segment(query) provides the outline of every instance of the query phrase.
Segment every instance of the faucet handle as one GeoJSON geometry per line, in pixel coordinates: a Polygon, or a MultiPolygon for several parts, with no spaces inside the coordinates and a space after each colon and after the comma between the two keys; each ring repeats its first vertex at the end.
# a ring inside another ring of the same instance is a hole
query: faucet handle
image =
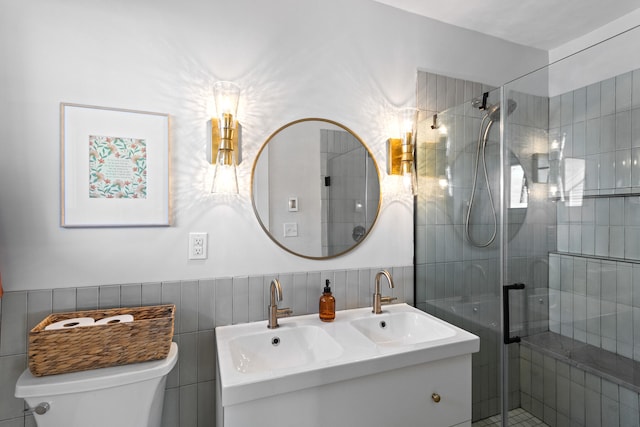
{"type": "Polygon", "coordinates": [[[381,304],[389,304],[394,301],[397,300],[397,297],[383,296],[381,296],[380,299],[381,304]]]}
{"type": "Polygon", "coordinates": [[[276,313],[277,317],[287,317],[293,314],[293,310],[287,307],[283,308],[278,308],[276,313]]]}

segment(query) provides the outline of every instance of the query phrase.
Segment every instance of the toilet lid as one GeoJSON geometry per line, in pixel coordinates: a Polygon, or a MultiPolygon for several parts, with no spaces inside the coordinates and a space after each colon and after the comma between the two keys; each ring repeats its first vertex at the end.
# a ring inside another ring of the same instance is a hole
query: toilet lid
{"type": "Polygon", "coordinates": [[[168,374],[176,363],[178,355],[178,345],[172,341],[168,356],[164,359],[112,367],[62,374],[39,377],[34,377],[28,369],[23,372],[17,381],[14,395],[19,398],[46,396],[82,392],[119,386],[163,376],[168,374]]]}

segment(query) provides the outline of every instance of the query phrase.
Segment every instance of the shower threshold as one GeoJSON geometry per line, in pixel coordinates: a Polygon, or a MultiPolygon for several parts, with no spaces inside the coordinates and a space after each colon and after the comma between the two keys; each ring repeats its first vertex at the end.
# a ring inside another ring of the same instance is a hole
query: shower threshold
{"type": "MultiPolygon", "coordinates": [[[[519,408],[509,411],[509,427],[549,427],[548,425],[525,410],[521,408],[519,408]]],[[[497,415],[472,423],[472,427],[496,427],[501,425],[501,415],[497,415]]]]}

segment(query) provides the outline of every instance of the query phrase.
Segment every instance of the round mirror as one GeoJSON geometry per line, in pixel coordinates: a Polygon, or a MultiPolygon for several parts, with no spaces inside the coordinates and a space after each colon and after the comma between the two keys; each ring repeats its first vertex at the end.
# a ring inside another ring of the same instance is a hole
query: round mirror
{"type": "Polygon", "coordinates": [[[380,206],[380,183],[378,167],[371,153],[359,137],[346,127],[336,122],[325,119],[303,119],[286,124],[271,135],[259,151],[252,172],[252,200],[254,211],[262,227],[273,241],[288,252],[305,258],[322,259],[334,257],[350,251],[365,239],[377,218],[380,206]]]}

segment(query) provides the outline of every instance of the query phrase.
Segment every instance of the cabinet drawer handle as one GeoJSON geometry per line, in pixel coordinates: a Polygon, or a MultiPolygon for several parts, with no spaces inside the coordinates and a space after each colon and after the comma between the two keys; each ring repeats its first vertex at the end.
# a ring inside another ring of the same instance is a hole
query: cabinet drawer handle
{"type": "Polygon", "coordinates": [[[437,393],[433,393],[431,397],[432,399],[435,403],[439,403],[441,399],[441,396],[437,393]]]}

